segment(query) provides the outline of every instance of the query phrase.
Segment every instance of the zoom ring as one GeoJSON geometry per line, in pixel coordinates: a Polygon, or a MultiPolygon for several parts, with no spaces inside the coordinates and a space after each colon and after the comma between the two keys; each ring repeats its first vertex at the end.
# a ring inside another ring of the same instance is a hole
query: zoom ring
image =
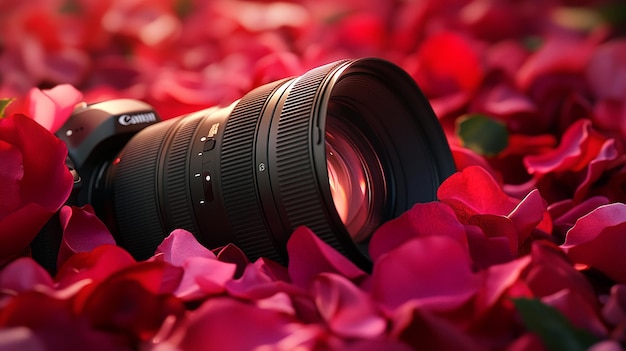
{"type": "Polygon", "coordinates": [[[235,107],[226,124],[222,143],[220,165],[222,181],[222,190],[225,205],[237,244],[251,260],[261,257],[265,257],[278,261],[284,261],[279,255],[264,221],[262,210],[259,204],[257,190],[254,181],[254,161],[255,139],[259,117],[263,113],[263,109],[276,84],[258,88],[247,94],[235,107]]]}
{"type": "Polygon", "coordinates": [[[277,130],[276,147],[276,172],[279,189],[285,214],[291,228],[305,225],[314,231],[316,235],[339,251],[345,254],[345,250],[338,240],[329,223],[328,215],[325,211],[326,205],[321,195],[311,150],[314,140],[312,140],[314,120],[310,116],[314,111],[314,103],[323,81],[334,69],[346,61],[341,61],[312,70],[301,77],[294,85],[286,99],[277,130]]]}

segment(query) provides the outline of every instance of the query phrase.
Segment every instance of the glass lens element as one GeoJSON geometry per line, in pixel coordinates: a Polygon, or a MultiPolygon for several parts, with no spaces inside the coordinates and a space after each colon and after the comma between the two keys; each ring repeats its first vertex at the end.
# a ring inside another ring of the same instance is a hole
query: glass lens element
{"type": "Polygon", "coordinates": [[[374,227],[378,225],[378,216],[375,216],[377,204],[385,201],[386,191],[384,187],[384,182],[375,181],[383,176],[379,164],[376,157],[372,154],[373,158],[365,156],[363,152],[367,153],[371,148],[360,148],[355,144],[354,135],[351,137],[341,129],[335,129],[331,123],[326,132],[326,150],[328,177],[331,193],[336,211],[355,243],[365,242],[369,237],[374,227]]]}

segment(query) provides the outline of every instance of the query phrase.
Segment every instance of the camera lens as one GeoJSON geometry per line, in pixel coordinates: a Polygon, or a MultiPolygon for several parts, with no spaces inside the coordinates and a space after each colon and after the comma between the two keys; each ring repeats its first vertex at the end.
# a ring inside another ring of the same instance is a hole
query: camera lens
{"type": "Polygon", "coordinates": [[[374,230],[384,222],[398,216],[416,203],[435,200],[438,185],[454,171],[454,164],[444,134],[430,106],[410,76],[394,64],[380,59],[366,58],[339,61],[309,71],[301,76],[277,81],[257,88],[229,106],[210,108],[149,126],[138,133],[128,142],[100,179],[91,201],[101,203],[99,207],[119,243],[138,259],[149,258],[168,233],[177,228],[189,229],[206,247],[213,248],[234,243],[252,259],[266,257],[285,263],[287,259],[286,244],[291,232],[298,226],[308,226],[322,239],[363,268],[368,269],[372,265],[367,256],[367,245],[374,230]]]}

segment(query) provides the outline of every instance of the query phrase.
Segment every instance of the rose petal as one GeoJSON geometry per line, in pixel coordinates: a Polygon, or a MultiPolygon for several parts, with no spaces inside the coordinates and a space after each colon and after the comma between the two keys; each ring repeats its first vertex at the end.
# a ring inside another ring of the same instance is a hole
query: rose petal
{"type": "Polygon", "coordinates": [[[392,322],[392,336],[406,343],[415,349],[426,350],[464,350],[471,351],[484,349],[464,331],[452,324],[451,322],[432,313],[427,309],[422,307],[417,303],[410,303],[402,306],[394,314],[392,322]]]}
{"type": "Polygon", "coordinates": [[[292,318],[282,313],[264,309],[229,298],[215,298],[208,300],[199,308],[191,313],[188,321],[180,330],[182,337],[179,345],[180,349],[209,349],[250,350],[273,345],[279,349],[294,349],[300,344],[307,341],[315,335],[309,335],[303,326],[294,322],[292,318]],[[297,335],[301,331],[300,338],[289,339],[288,337],[297,335]]]}
{"type": "Polygon", "coordinates": [[[10,263],[0,271],[0,290],[7,292],[8,291],[12,291],[16,293],[32,290],[38,286],[43,286],[52,287],[53,283],[52,279],[46,270],[31,258],[27,257],[23,257],[15,260],[10,263]]]}
{"type": "Polygon", "coordinates": [[[622,263],[626,253],[626,238],[623,234],[626,229],[626,205],[622,203],[614,203],[599,207],[585,216],[578,219],[575,225],[567,232],[565,242],[561,247],[566,251],[568,256],[575,262],[592,266],[616,281],[622,283],[626,283],[626,272],[622,268],[622,263]]]}
{"type": "Polygon", "coordinates": [[[604,322],[600,319],[598,307],[594,304],[591,304],[579,294],[575,291],[564,289],[556,293],[542,298],[541,301],[547,305],[557,308],[575,327],[589,332],[603,339],[607,337],[607,329],[603,324],[604,322]]]}
{"type": "Polygon", "coordinates": [[[518,281],[522,279],[522,274],[526,268],[531,264],[531,256],[525,256],[504,264],[494,265],[488,268],[485,273],[481,288],[476,297],[476,307],[479,314],[485,313],[491,308],[504,296],[506,291],[514,284],[518,281]]]}
{"type": "Polygon", "coordinates": [[[507,215],[514,209],[518,202],[505,194],[500,186],[488,172],[482,168],[477,166],[470,166],[462,171],[454,174],[444,181],[439,188],[437,195],[440,200],[452,207],[457,215],[462,221],[466,220],[469,216],[476,214],[484,214],[507,215]]]}
{"type": "Polygon", "coordinates": [[[599,46],[593,50],[591,58],[586,70],[587,79],[593,91],[598,99],[610,99],[623,100],[626,89],[626,40],[618,39],[619,40],[610,41],[599,46]]]}
{"type": "Polygon", "coordinates": [[[330,329],[335,333],[344,337],[367,338],[374,338],[380,336],[386,329],[386,321],[378,312],[370,297],[352,283],[345,278],[336,274],[322,273],[315,278],[312,284],[311,293],[314,298],[317,308],[323,319],[327,322],[330,329]]]}
{"type": "Polygon", "coordinates": [[[611,287],[610,291],[610,295],[608,300],[605,304],[602,309],[602,315],[605,320],[613,326],[615,326],[626,323],[626,285],[622,284],[616,284],[611,287]]]}
{"type": "Polygon", "coordinates": [[[387,222],[377,229],[373,235],[370,242],[369,249],[370,256],[374,262],[383,254],[399,246],[405,242],[418,237],[438,235],[447,236],[456,240],[463,246],[467,247],[467,240],[463,225],[459,223],[453,210],[444,203],[438,202],[430,202],[432,203],[417,204],[397,218],[387,222]]]}
{"type": "Polygon", "coordinates": [[[43,293],[32,291],[18,296],[0,311],[0,327],[7,328],[21,326],[28,327],[42,343],[46,346],[46,350],[52,350],[57,351],[74,349],[105,350],[131,350],[130,345],[124,343],[116,336],[104,330],[99,330],[93,327],[87,319],[82,316],[77,315],[72,311],[70,301],[53,298],[43,293]],[[72,337],[68,338],[67,333],[71,329],[72,337]]]}
{"type": "Polygon", "coordinates": [[[197,257],[190,257],[185,260],[182,266],[184,270],[184,274],[180,283],[174,294],[178,297],[186,301],[198,299],[207,295],[212,295],[221,293],[225,291],[225,284],[232,279],[236,269],[236,265],[219,261],[213,258],[197,257]]]}
{"type": "Polygon", "coordinates": [[[28,99],[30,103],[30,115],[41,125],[45,128],[54,133],[65,123],[70,116],[77,103],[81,102],[83,97],[82,93],[69,84],[63,84],[48,90],[41,90],[35,87],[29,92],[28,99]]]}
{"type": "Polygon", "coordinates": [[[530,174],[544,174],[553,172],[570,171],[579,171],[586,167],[597,155],[602,146],[605,142],[606,138],[592,128],[591,121],[585,119],[581,119],[570,125],[563,135],[560,143],[558,147],[552,151],[537,155],[533,155],[527,156],[524,160],[527,169],[530,174]]]}
{"type": "Polygon", "coordinates": [[[33,351],[45,351],[50,350],[45,344],[33,331],[26,327],[10,327],[12,328],[7,328],[0,331],[0,351],[26,350],[33,351]]]}
{"type": "Polygon", "coordinates": [[[129,253],[120,247],[112,245],[101,245],[89,252],[78,253],[72,256],[60,267],[55,279],[58,283],[58,288],[63,288],[71,285],[76,282],[86,279],[95,282],[99,282],[105,279],[111,275],[135,263],[135,261],[129,253]]]}
{"type": "Polygon", "coordinates": [[[379,259],[374,267],[372,275],[372,296],[386,306],[392,309],[412,300],[430,308],[448,310],[456,308],[464,303],[476,293],[480,282],[471,269],[471,261],[467,250],[455,240],[444,236],[428,236],[411,240],[391,251],[379,259]]]}
{"type": "Polygon", "coordinates": [[[342,255],[314,234],[310,229],[301,226],[293,232],[287,244],[287,249],[289,256],[289,262],[288,269],[290,277],[294,284],[306,288],[311,280],[317,275],[324,272],[336,273],[345,277],[354,282],[360,282],[366,277],[366,273],[360,269],[346,257],[342,255]]]}
{"type": "Polygon", "coordinates": [[[156,254],[160,254],[163,260],[177,266],[182,266],[189,257],[202,257],[215,259],[216,257],[214,253],[200,244],[192,233],[183,229],[176,229],[170,233],[157,248],[156,254]]]}
{"type": "Polygon", "coordinates": [[[21,115],[14,115],[7,118],[0,119],[0,140],[2,144],[0,158],[10,149],[7,159],[10,163],[11,169],[0,171],[0,180],[8,180],[3,185],[13,189],[1,191],[2,194],[15,194],[16,188],[19,193],[19,200],[8,208],[0,206],[4,213],[0,213],[0,263],[23,252],[48,220],[63,204],[67,199],[72,189],[73,179],[65,164],[67,149],[62,142],[31,119],[21,115]],[[15,149],[21,152],[22,166],[16,165],[16,158],[15,149]],[[5,172],[10,172],[8,179],[5,172]],[[15,180],[20,179],[18,183],[9,179],[15,180]],[[7,148],[7,144],[12,146],[7,148]]]}
{"type": "Polygon", "coordinates": [[[107,228],[95,214],[93,209],[89,204],[81,208],[65,206],[60,210],[60,219],[63,232],[63,235],[57,261],[57,267],[59,267],[72,255],[79,252],[88,252],[100,245],[108,244],[115,245],[115,240],[107,228]]]}

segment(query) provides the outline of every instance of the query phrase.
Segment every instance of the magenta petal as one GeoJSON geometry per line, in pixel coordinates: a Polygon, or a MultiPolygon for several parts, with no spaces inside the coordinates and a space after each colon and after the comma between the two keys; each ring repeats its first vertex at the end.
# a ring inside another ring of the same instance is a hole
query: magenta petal
{"type": "MultiPolygon", "coordinates": [[[[269,345],[283,345],[279,349],[293,349],[298,346],[296,340],[290,341],[285,339],[292,333],[303,330],[303,326],[294,322],[290,316],[271,310],[261,309],[254,305],[228,298],[214,298],[206,301],[201,307],[189,314],[188,322],[181,328],[182,338],[179,347],[185,350],[197,349],[202,350],[247,350],[260,349],[269,345]]],[[[299,342],[305,341],[308,337],[306,332],[300,336],[305,340],[300,339],[299,342]]]]}
{"type": "Polygon", "coordinates": [[[608,42],[599,46],[593,51],[591,59],[587,68],[586,75],[590,85],[597,98],[602,99],[610,99],[623,100],[626,89],[626,40],[621,39],[608,42]]]}
{"type": "Polygon", "coordinates": [[[200,244],[192,233],[183,229],[176,229],[170,233],[157,248],[156,253],[163,255],[161,256],[165,261],[175,265],[180,266],[184,265],[185,260],[190,257],[202,257],[215,259],[216,255],[211,251],[200,244]]]}
{"type": "Polygon", "coordinates": [[[468,240],[469,252],[477,269],[484,269],[492,265],[508,262],[515,258],[515,255],[511,251],[511,241],[506,237],[488,237],[479,227],[471,225],[466,225],[466,231],[468,240]]]}
{"type": "Polygon", "coordinates": [[[347,258],[338,252],[318,237],[309,229],[305,227],[299,227],[294,231],[289,240],[287,246],[289,257],[288,271],[293,282],[297,285],[306,288],[311,280],[318,274],[326,272],[335,273],[343,276],[354,282],[358,282],[364,279],[367,274],[359,268],[347,258]]]}
{"type": "Polygon", "coordinates": [[[409,301],[416,300],[420,303],[437,309],[450,310],[463,304],[476,293],[480,283],[479,278],[471,271],[471,261],[467,250],[455,240],[441,236],[432,236],[414,239],[395,249],[379,259],[374,267],[372,275],[372,296],[389,308],[395,308],[409,301]]]}
{"type": "Polygon", "coordinates": [[[82,99],[82,93],[69,84],[63,84],[48,90],[40,90],[36,88],[31,89],[28,98],[30,101],[30,114],[37,122],[53,133],[57,131],[67,120],[70,116],[74,108],[82,99]]]}
{"type": "Polygon", "coordinates": [[[230,295],[246,299],[259,299],[266,298],[280,292],[287,292],[292,295],[305,295],[307,291],[292,284],[287,269],[275,262],[267,259],[262,258],[247,266],[240,278],[228,281],[225,285],[230,295]]]}
{"type": "Polygon", "coordinates": [[[417,237],[435,235],[439,235],[448,236],[456,240],[463,246],[467,246],[467,240],[463,225],[459,223],[453,210],[445,204],[440,202],[430,202],[432,203],[417,204],[397,218],[385,223],[373,234],[369,247],[369,251],[371,258],[375,261],[382,255],[409,240],[417,237]]]}
{"type": "Polygon", "coordinates": [[[624,233],[626,229],[626,205],[622,203],[614,203],[600,207],[578,220],[574,226],[567,232],[565,242],[561,247],[566,251],[569,258],[575,262],[589,265],[599,270],[619,283],[626,283],[626,272],[623,268],[623,260],[626,255],[626,237],[624,233]]]}
{"type": "Polygon", "coordinates": [[[29,328],[21,326],[15,326],[17,327],[3,328],[0,332],[0,351],[26,350],[31,351],[49,351],[50,347],[29,328]]]}
{"type": "Polygon", "coordinates": [[[78,252],[89,252],[99,245],[110,244],[115,244],[115,240],[107,228],[95,214],[93,209],[89,204],[81,208],[65,206],[61,209],[60,216],[61,226],[63,230],[63,236],[57,260],[57,267],[59,267],[72,255],[78,252]]]}
{"type": "Polygon", "coordinates": [[[225,284],[232,279],[236,269],[236,265],[219,261],[213,258],[197,257],[188,257],[182,265],[184,272],[182,279],[175,293],[176,296],[184,300],[191,300],[200,298],[208,295],[221,293],[225,291],[225,284]]]}
{"type": "Polygon", "coordinates": [[[23,257],[15,260],[10,263],[0,271],[0,290],[5,292],[12,291],[17,293],[31,290],[38,286],[42,286],[53,287],[53,281],[49,274],[45,269],[32,259],[28,257],[23,257]]]}
{"type": "Polygon", "coordinates": [[[574,290],[564,289],[554,294],[542,298],[541,301],[546,304],[556,308],[577,328],[590,332],[599,337],[603,338],[607,338],[607,330],[599,316],[599,311],[595,305],[590,303],[574,290]]]}
{"type": "Polygon", "coordinates": [[[483,350],[471,336],[447,320],[437,316],[416,303],[410,303],[404,305],[395,311],[392,322],[392,336],[408,344],[415,350],[457,350],[474,351],[483,350]]]}
{"type": "Polygon", "coordinates": [[[476,298],[476,306],[478,313],[483,313],[495,305],[500,298],[504,295],[508,288],[520,279],[523,272],[531,262],[530,256],[525,256],[504,264],[490,266],[485,272],[481,288],[476,298]]]}
{"type": "Polygon", "coordinates": [[[608,300],[605,304],[602,309],[602,314],[605,320],[613,326],[622,325],[626,324],[626,285],[622,284],[617,284],[612,287],[610,291],[610,295],[608,300]]]}
{"type": "Polygon", "coordinates": [[[328,323],[329,328],[335,333],[344,337],[374,338],[379,336],[386,330],[386,321],[378,312],[371,298],[351,282],[345,278],[334,274],[324,273],[317,276],[312,283],[311,291],[319,312],[324,320],[328,323]]]}

